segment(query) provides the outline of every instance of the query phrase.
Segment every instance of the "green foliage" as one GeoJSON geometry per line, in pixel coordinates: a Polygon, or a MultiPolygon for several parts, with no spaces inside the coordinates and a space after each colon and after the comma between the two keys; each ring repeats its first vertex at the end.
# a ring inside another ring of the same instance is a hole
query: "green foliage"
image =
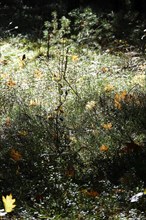
{"type": "MultiPolygon", "coordinates": [[[[12,192],[18,202],[17,208],[22,206],[25,210],[29,205],[28,212],[35,215],[36,219],[41,218],[72,219],[105,219],[109,218],[116,219],[121,218],[121,214],[126,215],[122,210],[126,209],[127,213],[133,207],[128,204],[132,193],[142,188],[145,181],[146,172],[145,165],[145,141],[146,135],[145,130],[146,126],[145,79],[145,59],[138,54],[119,52],[116,47],[126,48],[125,41],[115,40],[116,48],[108,49],[104,52],[99,49],[99,43],[104,42],[104,33],[108,35],[108,41],[112,40],[113,29],[110,21],[94,14],[89,8],[81,13],[75,11],[70,14],[73,18],[72,23],[67,17],[57,18],[57,14],[53,12],[53,18],[51,22],[45,22],[44,38],[32,43],[22,36],[2,41],[1,46],[0,95],[0,150],[0,163],[1,169],[0,180],[1,194],[12,192]]],[[[141,205],[137,210],[132,212],[128,217],[144,215],[138,212],[145,206],[141,205]]],[[[25,212],[25,217],[30,214],[25,212]]]]}

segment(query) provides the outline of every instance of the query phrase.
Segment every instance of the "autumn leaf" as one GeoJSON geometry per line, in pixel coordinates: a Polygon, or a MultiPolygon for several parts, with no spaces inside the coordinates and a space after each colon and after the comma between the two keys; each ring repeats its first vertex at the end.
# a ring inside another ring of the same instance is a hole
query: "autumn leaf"
{"type": "Polygon", "coordinates": [[[114,86],[110,84],[109,84],[105,86],[104,89],[105,92],[110,92],[114,90],[114,86]]]}
{"type": "Polygon", "coordinates": [[[120,102],[116,100],[114,101],[114,105],[117,109],[121,110],[122,106],[120,102]]]}
{"type": "Polygon", "coordinates": [[[100,194],[96,191],[91,189],[89,190],[85,189],[81,189],[81,193],[82,193],[87,196],[94,197],[100,196],[98,195],[100,194]]]}
{"type": "Polygon", "coordinates": [[[94,197],[100,196],[99,195],[99,193],[97,191],[91,190],[89,192],[88,190],[86,194],[89,196],[94,197]]]}
{"type": "Polygon", "coordinates": [[[121,103],[123,100],[124,102],[127,96],[127,92],[125,90],[123,91],[122,92],[118,94],[118,93],[115,94],[114,103],[115,107],[120,110],[121,110],[122,107],[121,103]]]}
{"type": "Polygon", "coordinates": [[[14,87],[16,84],[17,83],[10,78],[6,83],[6,84],[10,89],[10,87],[14,87]]]}
{"type": "Polygon", "coordinates": [[[102,67],[101,71],[104,73],[108,72],[110,70],[106,67],[102,67]]]}
{"type": "Polygon", "coordinates": [[[2,200],[4,205],[5,211],[5,212],[10,213],[8,212],[12,212],[16,205],[14,204],[16,200],[14,199],[12,199],[12,194],[8,195],[6,197],[2,196],[2,200]]]}
{"type": "Polygon", "coordinates": [[[103,145],[98,149],[102,152],[104,152],[108,151],[109,148],[105,145],[103,145]]]}
{"type": "Polygon", "coordinates": [[[112,129],[112,123],[105,123],[107,124],[103,124],[102,127],[107,130],[108,130],[112,129]]]}
{"type": "Polygon", "coordinates": [[[18,161],[22,159],[22,157],[21,153],[15,150],[16,149],[11,149],[10,154],[11,158],[15,161],[18,161]]]}
{"type": "Polygon", "coordinates": [[[78,56],[77,55],[73,55],[72,58],[72,60],[73,62],[78,61],[78,56]]]}

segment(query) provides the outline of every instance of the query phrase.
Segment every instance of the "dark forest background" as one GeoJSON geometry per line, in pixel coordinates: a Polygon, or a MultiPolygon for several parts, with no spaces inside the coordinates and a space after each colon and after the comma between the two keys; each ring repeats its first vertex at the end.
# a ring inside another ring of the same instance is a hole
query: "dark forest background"
{"type": "Polygon", "coordinates": [[[43,7],[46,5],[51,5],[49,6],[55,5],[53,6],[58,5],[58,7],[65,7],[66,10],[69,11],[75,8],[89,6],[96,10],[101,9],[106,11],[111,10],[115,11],[124,10],[128,8],[128,6],[131,10],[140,12],[141,13],[145,13],[146,11],[146,1],[144,0],[103,0],[105,1],[99,0],[56,0],[57,1],[49,0],[41,0],[36,1],[32,0],[1,0],[0,3],[1,7],[4,6],[12,6],[23,7],[24,5],[31,6],[38,6],[43,7]]]}
{"type": "Polygon", "coordinates": [[[1,0],[0,2],[0,6],[3,7],[7,7],[5,6],[12,7],[23,8],[24,6],[33,7],[39,6],[40,8],[45,9],[46,6],[52,7],[60,9],[60,13],[67,12],[74,9],[74,8],[85,7],[89,6],[95,10],[100,10],[107,11],[112,10],[117,12],[121,10],[127,10],[136,11],[142,14],[143,15],[145,15],[146,9],[146,1],[144,0],[98,0],[37,0],[39,1],[33,0],[1,0]]]}

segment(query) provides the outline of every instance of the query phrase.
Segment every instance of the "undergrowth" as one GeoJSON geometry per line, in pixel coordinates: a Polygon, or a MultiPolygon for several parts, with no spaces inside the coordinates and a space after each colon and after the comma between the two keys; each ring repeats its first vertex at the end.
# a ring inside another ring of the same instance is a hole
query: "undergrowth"
{"type": "MultiPolygon", "coordinates": [[[[30,219],[30,215],[35,219],[138,219],[144,219],[145,211],[145,197],[137,204],[129,203],[131,196],[143,189],[146,181],[145,157],[146,153],[145,147],[146,133],[146,104],[145,57],[134,48],[134,50],[123,40],[115,39],[112,47],[108,45],[106,49],[101,50],[101,40],[109,27],[101,23],[102,27],[98,29],[96,34],[94,28],[96,17],[88,8],[88,16],[80,15],[80,19],[75,18],[74,34],[71,29],[73,25],[69,19],[65,17],[58,19],[54,12],[52,22],[45,22],[44,37],[39,39],[35,43],[25,36],[20,35],[13,37],[2,38],[0,42],[1,47],[0,70],[0,164],[1,168],[0,179],[1,195],[12,192],[17,201],[17,207],[10,217],[12,219],[30,219]],[[78,30],[80,21],[84,21],[80,26],[78,30]],[[97,41],[96,37],[101,37],[97,41]]],[[[73,12],[70,16],[79,17],[78,13],[73,12]]]]}

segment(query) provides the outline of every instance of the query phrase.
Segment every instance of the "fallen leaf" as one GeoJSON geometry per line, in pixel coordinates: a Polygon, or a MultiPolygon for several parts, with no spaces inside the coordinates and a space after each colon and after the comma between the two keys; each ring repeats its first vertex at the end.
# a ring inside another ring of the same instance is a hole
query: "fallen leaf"
{"type": "Polygon", "coordinates": [[[107,124],[103,124],[102,127],[107,130],[110,130],[112,127],[112,123],[105,123],[107,124]]]}
{"type": "Polygon", "coordinates": [[[17,83],[10,78],[6,83],[7,86],[10,87],[14,87],[16,84],[17,83]]]}
{"type": "Polygon", "coordinates": [[[103,145],[98,149],[102,152],[104,152],[108,151],[109,148],[105,145],[103,145]]]}
{"type": "Polygon", "coordinates": [[[22,157],[21,153],[15,150],[16,149],[11,149],[10,154],[11,158],[16,161],[18,161],[22,159],[22,157]]]}
{"type": "Polygon", "coordinates": [[[6,197],[2,196],[2,200],[4,205],[5,211],[5,212],[10,213],[8,212],[12,212],[16,205],[14,204],[16,200],[14,199],[12,199],[12,194],[8,195],[6,197]]]}

